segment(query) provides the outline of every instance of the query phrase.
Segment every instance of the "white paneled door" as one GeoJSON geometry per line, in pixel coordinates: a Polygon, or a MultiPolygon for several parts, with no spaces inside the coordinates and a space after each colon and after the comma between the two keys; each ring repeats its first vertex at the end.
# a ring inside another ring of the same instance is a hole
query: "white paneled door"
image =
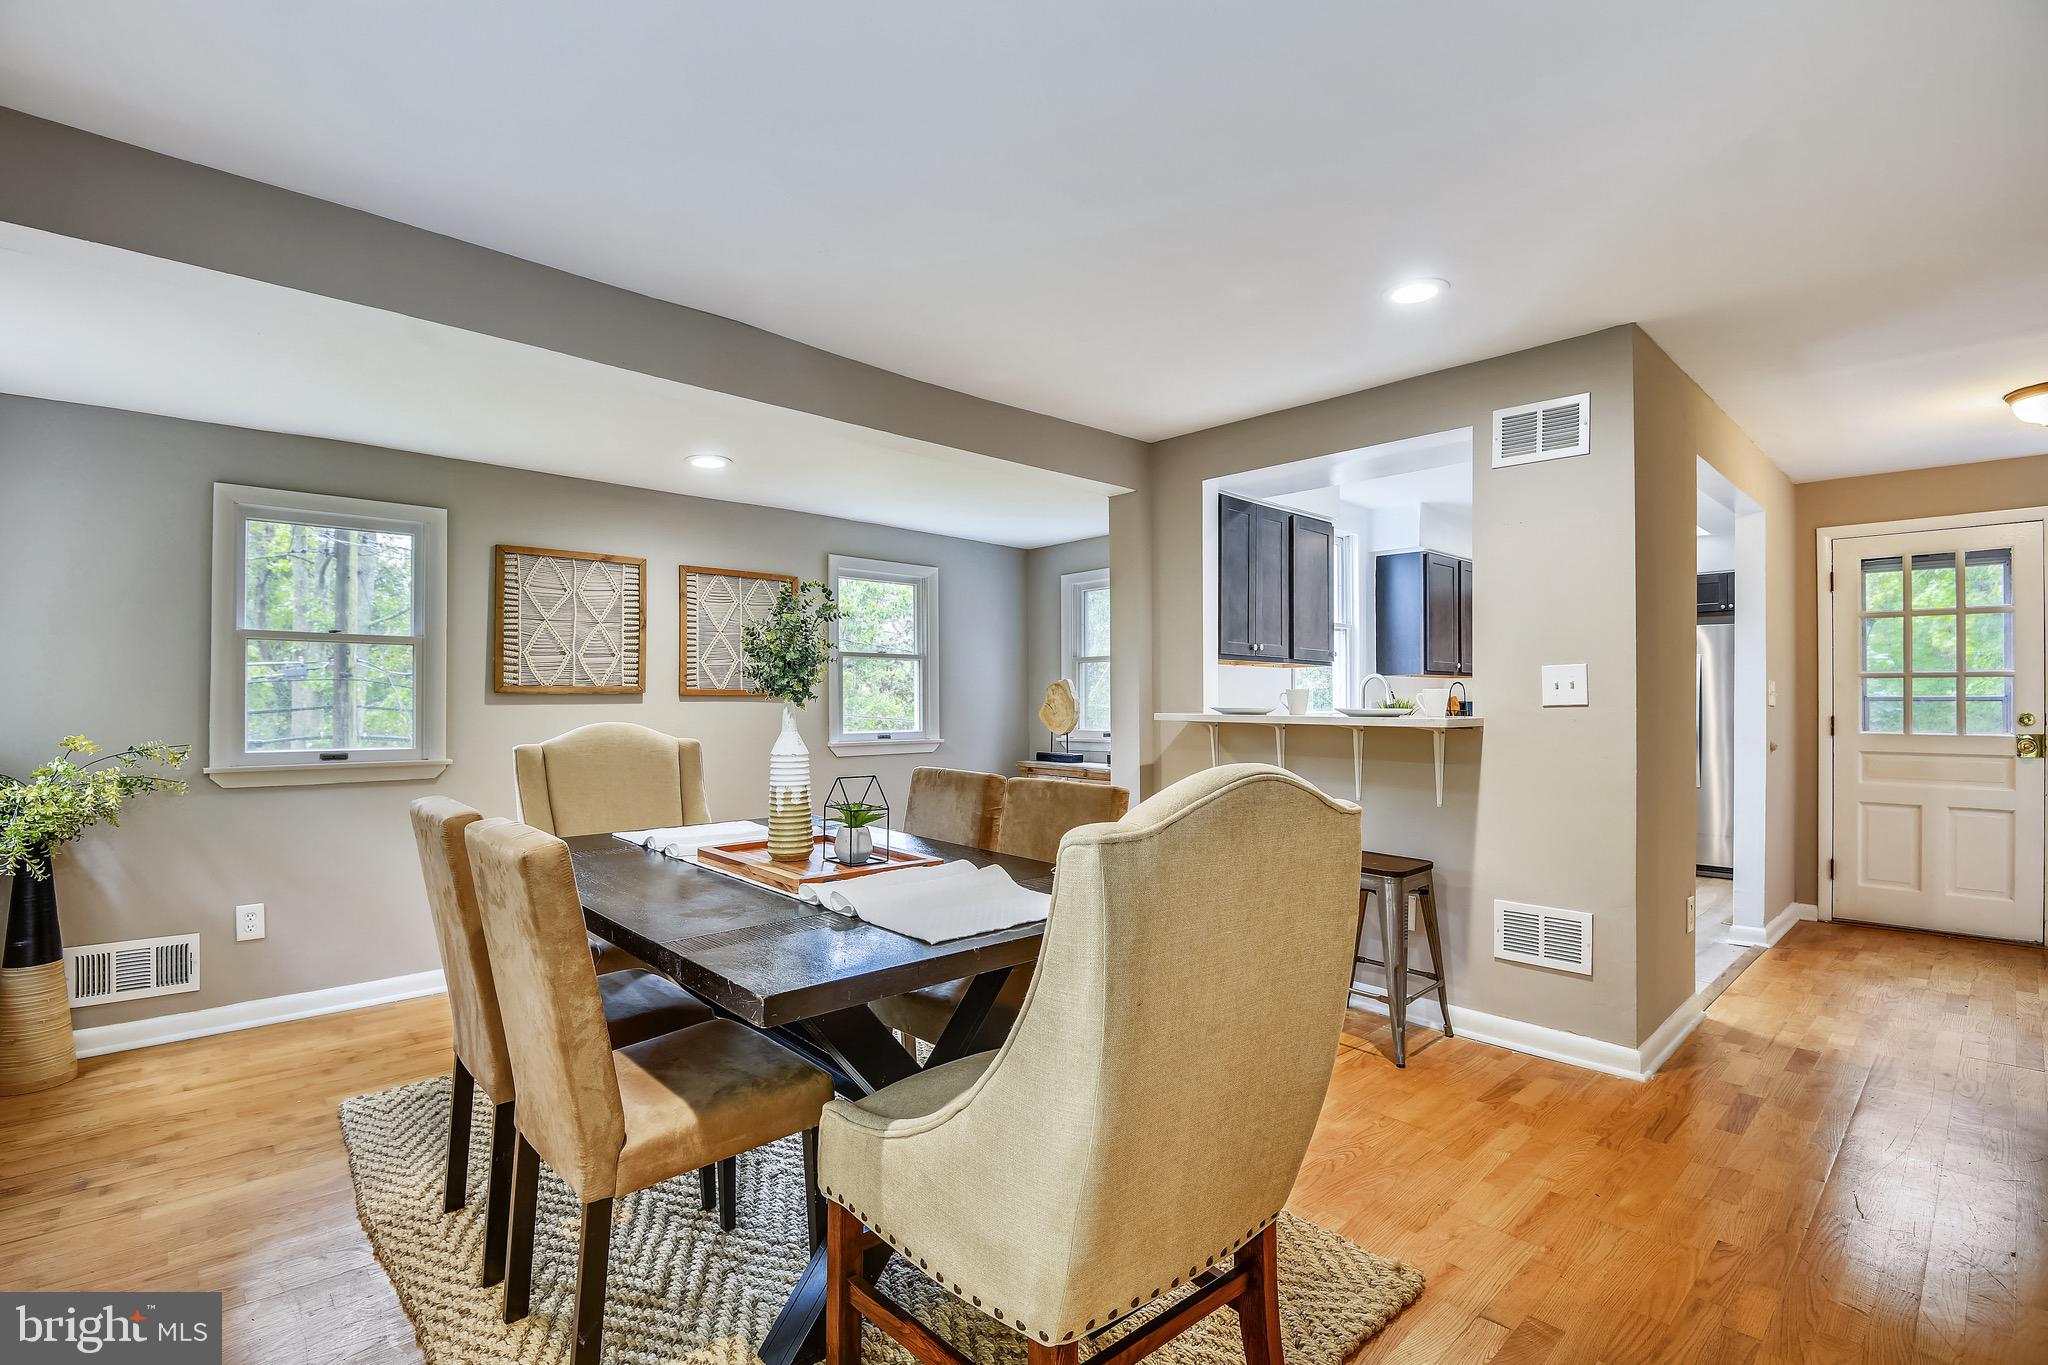
{"type": "Polygon", "coordinates": [[[1833,914],[1837,918],[2027,942],[2044,938],[2044,761],[2039,755],[2048,643],[2044,638],[2043,522],[2030,520],[1833,540],[1833,914]]]}

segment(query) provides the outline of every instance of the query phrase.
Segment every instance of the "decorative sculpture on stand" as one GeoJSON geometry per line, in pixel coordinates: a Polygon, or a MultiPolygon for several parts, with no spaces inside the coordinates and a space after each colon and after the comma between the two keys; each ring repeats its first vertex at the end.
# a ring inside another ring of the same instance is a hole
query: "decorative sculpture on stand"
{"type": "Polygon", "coordinates": [[[1075,691],[1070,680],[1061,678],[1047,687],[1037,716],[1049,731],[1049,744],[1057,744],[1059,748],[1040,752],[1036,759],[1043,762],[1081,762],[1082,756],[1071,752],[1069,736],[1078,723],[1079,713],[1075,691]]]}

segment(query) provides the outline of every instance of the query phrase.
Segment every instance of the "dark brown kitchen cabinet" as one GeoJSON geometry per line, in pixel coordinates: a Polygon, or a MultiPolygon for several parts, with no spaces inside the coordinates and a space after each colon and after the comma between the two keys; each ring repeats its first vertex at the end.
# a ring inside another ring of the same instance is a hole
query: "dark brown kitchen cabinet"
{"type": "Polygon", "coordinates": [[[1226,660],[1274,664],[1327,664],[1334,656],[1332,581],[1335,531],[1330,522],[1228,495],[1218,496],[1218,657],[1226,660]]]}
{"type": "Polygon", "coordinates": [[[1432,551],[1415,551],[1375,556],[1375,606],[1376,670],[1390,676],[1470,676],[1473,669],[1472,562],[1463,558],[1432,551]]]}

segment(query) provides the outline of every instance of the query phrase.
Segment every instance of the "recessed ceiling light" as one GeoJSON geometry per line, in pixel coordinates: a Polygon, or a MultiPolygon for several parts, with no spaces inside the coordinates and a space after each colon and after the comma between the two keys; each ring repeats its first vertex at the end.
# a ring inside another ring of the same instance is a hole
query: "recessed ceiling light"
{"type": "Polygon", "coordinates": [[[1696,537],[1706,537],[1711,534],[1705,527],[1696,524],[1696,537]]]}
{"type": "Polygon", "coordinates": [[[1438,278],[1424,278],[1406,282],[1390,290],[1386,297],[1393,303],[1407,305],[1425,302],[1438,296],[1448,288],[1447,282],[1438,278]]]}
{"type": "Polygon", "coordinates": [[[2035,424],[2048,426],[2048,381],[2023,387],[2005,395],[2004,400],[2020,420],[2035,424]]]}
{"type": "Polygon", "coordinates": [[[710,452],[702,452],[688,456],[688,463],[695,468],[705,470],[717,470],[727,468],[732,461],[724,455],[710,452]]]}

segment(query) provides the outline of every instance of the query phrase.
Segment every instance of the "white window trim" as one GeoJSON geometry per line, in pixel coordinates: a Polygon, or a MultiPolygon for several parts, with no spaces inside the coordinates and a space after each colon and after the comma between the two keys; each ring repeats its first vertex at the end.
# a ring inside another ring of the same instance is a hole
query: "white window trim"
{"type": "Polygon", "coordinates": [[[918,657],[922,668],[921,689],[922,727],[914,732],[893,733],[885,738],[861,734],[848,735],[842,727],[842,660],[836,624],[832,632],[832,659],[828,672],[828,702],[829,746],[838,757],[936,752],[943,742],[939,717],[940,680],[934,634],[937,611],[936,599],[939,569],[932,566],[832,554],[828,558],[828,582],[837,601],[842,576],[909,582],[916,588],[918,657]]]}
{"type": "MultiPolygon", "coordinates": [[[[1079,655],[1076,650],[1082,635],[1083,595],[1087,590],[1110,587],[1109,570],[1105,568],[1065,574],[1060,577],[1061,624],[1061,676],[1076,681],[1080,675],[1079,665],[1085,660],[1109,662],[1114,671],[1113,655],[1079,655]]],[[[1072,748],[1086,752],[1108,751],[1111,744],[1111,731],[1076,728],[1069,737],[1072,748]]]]}
{"type": "Polygon", "coordinates": [[[215,483],[209,704],[209,763],[203,772],[219,786],[233,788],[433,779],[450,765],[446,747],[446,683],[447,515],[444,509],[221,483],[215,483]],[[389,527],[395,522],[415,534],[414,586],[418,628],[415,688],[415,748],[382,756],[375,750],[353,750],[347,760],[307,760],[302,754],[252,754],[244,750],[243,583],[244,523],[251,515],[270,515],[285,519],[318,518],[323,524],[389,527]]]}

